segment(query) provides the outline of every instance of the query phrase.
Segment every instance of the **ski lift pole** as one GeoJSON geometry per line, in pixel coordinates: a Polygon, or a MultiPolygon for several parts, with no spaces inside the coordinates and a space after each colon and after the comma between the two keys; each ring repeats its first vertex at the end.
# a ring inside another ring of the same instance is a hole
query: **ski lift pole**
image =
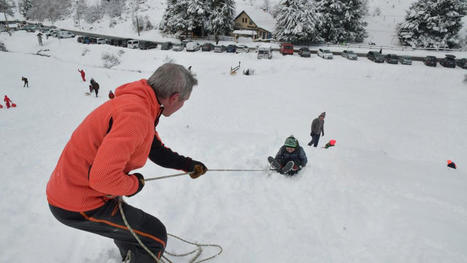
{"type": "MultiPolygon", "coordinates": [[[[208,169],[207,172],[214,172],[212,171],[219,172],[254,172],[267,171],[267,169],[208,169]]],[[[181,176],[186,175],[191,173],[193,172],[183,172],[185,173],[181,173],[163,176],[150,178],[144,179],[145,182],[150,181],[164,179],[168,178],[181,176]]]]}

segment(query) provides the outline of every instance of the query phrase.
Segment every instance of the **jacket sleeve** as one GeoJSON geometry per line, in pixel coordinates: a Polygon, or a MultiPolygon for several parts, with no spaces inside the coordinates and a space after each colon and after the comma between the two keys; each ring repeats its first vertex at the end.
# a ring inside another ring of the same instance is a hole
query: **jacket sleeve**
{"type": "Polygon", "coordinates": [[[192,161],[191,158],[180,155],[177,153],[172,151],[171,149],[164,146],[156,132],[154,135],[154,137],[149,155],[149,159],[156,164],[166,168],[169,168],[181,170],[188,172],[190,172],[191,165],[192,161]]]}
{"type": "Polygon", "coordinates": [[[300,147],[299,152],[299,156],[301,163],[300,165],[303,167],[304,166],[306,166],[307,162],[307,158],[305,153],[302,147],[300,147]]]}
{"type": "Polygon", "coordinates": [[[319,125],[319,121],[316,119],[315,118],[312,122],[311,129],[311,134],[314,134],[314,130],[315,132],[318,128],[317,125],[319,125]]]}
{"type": "Polygon", "coordinates": [[[102,193],[113,195],[133,195],[138,189],[139,185],[138,178],[133,175],[129,176],[124,170],[128,161],[136,150],[144,141],[145,137],[149,131],[144,124],[147,120],[136,114],[128,114],[114,117],[112,128],[108,134],[104,138],[98,149],[94,160],[89,172],[89,186],[102,193]]]}
{"type": "Polygon", "coordinates": [[[283,156],[285,149],[285,148],[283,145],[279,150],[275,157],[275,158],[281,165],[283,164],[283,160],[284,156],[283,156]]]}

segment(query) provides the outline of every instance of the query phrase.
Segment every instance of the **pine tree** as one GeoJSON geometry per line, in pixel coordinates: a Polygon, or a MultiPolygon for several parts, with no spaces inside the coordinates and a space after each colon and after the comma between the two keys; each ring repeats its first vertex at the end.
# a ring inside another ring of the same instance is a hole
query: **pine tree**
{"type": "Polygon", "coordinates": [[[210,12],[209,8],[210,6],[208,0],[190,0],[188,3],[188,9],[187,11],[188,17],[187,17],[190,30],[196,35],[205,36],[207,32],[207,28],[209,25],[209,18],[210,12]]]}
{"type": "Polygon", "coordinates": [[[276,40],[281,41],[294,42],[292,43],[315,41],[319,40],[319,34],[317,33],[318,19],[314,4],[308,0],[284,0],[279,5],[276,15],[276,28],[274,34],[276,40]]]}
{"type": "Polygon", "coordinates": [[[55,21],[69,14],[71,10],[71,0],[62,0],[58,1],[52,0],[32,0],[32,5],[27,14],[29,18],[39,20],[41,21],[47,19],[51,21],[55,21]]]}
{"type": "Polygon", "coordinates": [[[209,21],[207,28],[210,33],[214,34],[217,43],[218,41],[218,36],[222,34],[227,34],[234,30],[235,1],[231,0],[215,0],[211,2],[209,21]]]}
{"type": "Polygon", "coordinates": [[[6,15],[14,16],[13,15],[13,8],[14,6],[12,2],[8,0],[0,0],[0,13],[3,13],[6,19],[6,15]]]}
{"type": "Polygon", "coordinates": [[[32,0],[22,0],[19,4],[20,9],[20,13],[27,19],[28,19],[28,17],[27,15],[29,10],[31,9],[32,5],[32,0]]]}
{"type": "Polygon", "coordinates": [[[168,0],[166,9],[160,24],[159,28],[162,32],[170,34],[175,34],[180,32],[187,33],[191,28],[191,21],[188,20],[188,1],[184,0],[168,0]]]}
{"type": "Polygon", "coordinates": [[[458,33],[462,27],[461,18],[466,15],[466,10],[467,6],[465,0],[420,0],[411,5],[408,11],[404,22],[399,25],[398,34],[400,42],[404,45],[410,45],[416,47],[424,47],[441,48],[454,47],[459,45],[458,33]]]}
{"type": "Polygon", "coordinates": [[[319,0],[317,9],[321,16],[321,28],[320,26],[321,37],[327,42],[335,43],[348,42],[362,42],[367,35],[365,27],[368,24],[362,19],[367,9],[365,0],[319,0]]]}

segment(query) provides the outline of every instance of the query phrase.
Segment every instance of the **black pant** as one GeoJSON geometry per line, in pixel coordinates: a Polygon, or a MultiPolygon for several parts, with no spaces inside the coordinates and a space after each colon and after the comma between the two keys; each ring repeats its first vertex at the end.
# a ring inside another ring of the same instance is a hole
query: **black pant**
{"type": "MultiPolygon", "coordinates": [[[[73,212],[49,205],[52,214],[62,223],[68,226],[97,234],[114,239],[114,243],[118,246],[123,260],[130,249],[131,252],[131,263],[154,263],[155,261],[140,245],[128,229],[123,221],[118,205],[118,199],[113,199],[108,201],[101,207],[90,211],[82,212],[73,212]]],[[[128,222],[130,226],[138,236],[147,248],[159,258],[161,257],[166,246],[167,239],[167,235],[165,227],[157,218],[146,213],[125,203],[121,204],[128,222]]]]}
{"type": "Polygon", "coordinates": [[[320,137],[320,134],[311,134],[312,139],[309,143],[308,145],[310,146],[313,145],[315,147],[317,147],[320,137]]]}

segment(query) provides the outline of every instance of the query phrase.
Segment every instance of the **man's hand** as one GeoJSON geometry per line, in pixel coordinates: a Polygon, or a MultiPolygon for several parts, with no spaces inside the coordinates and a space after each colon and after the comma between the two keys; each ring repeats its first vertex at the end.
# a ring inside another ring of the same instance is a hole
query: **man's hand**
{"type": "Polygon", "coordinates": [[[206,173],[208,169],[204,164],[198,161],[194,161],[194,159],[192,162],[190,176],[193,179],[195,179],[202,175],[206,173]]]}

